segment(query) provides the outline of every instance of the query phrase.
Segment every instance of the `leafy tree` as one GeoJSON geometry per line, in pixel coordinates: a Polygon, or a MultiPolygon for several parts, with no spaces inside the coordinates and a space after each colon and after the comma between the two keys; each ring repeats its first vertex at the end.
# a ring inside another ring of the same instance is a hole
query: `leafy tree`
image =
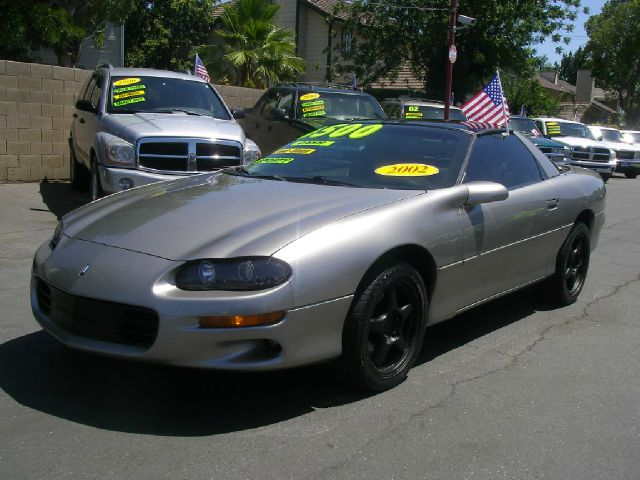
{"type": "MultiPolygon", "coordinates": [[[[430,2],[427,7],[422,0],[354,0],[350,3],[342,3],[337,9],[348,16],[345,26],[355,33],[352,45],[352,54],[348,56],[342,70],[353,70],[365,84],[384,76],[393,76],[403,64],[409,63],[415,75],[424,81],[427,93],[434,98],[442,98],[444,91],[445,73],[448,51],[449,1],[442,0],[430,2]]],[[[454,66],[453,89],[457,98],[462,98],[475,91],[491,77],[498,66],[502,70],[521,71],[528,67],[528,61],[534,52],[531,46],[550,35],[557,41],[566,40],[560,32],[571,32],[581,0],[459,0],[458,13],[477,18],[477,24],[460,31],[456,35],[458,58],[454,66]]]]}
{"type": "Polygon", "coordinates": [[[587,52],[581,47],[579,47],[574,54],[570,52],[562,57],[560,65],[559,74],[560,78],[574,85],[577,83],[577,71],[584,68],[587,67],[589,59],[587,52]]]}
{"type": "Polygon", "coordinates": [[[554,115],[558,112],[559,105],[558,101],[545,90],[538,82],[535,78],[526,76],[518,76],[510,74],[501,75],[502,86],[512,114],[517,114],[523,105],[528,116],[535,116],[554,115]]]}
{"type": "Polygon", "coordinates": [[[640,0],[610,0],[605,4],[601,13],[590,18],[586,24],[586,28],[589,38],[586,48],[591,55],[593,76],[602,87],[618,93],[620,105],[625,112],[627,125],[640,125],[640,54],[640,27],[640,0]]]}
{"type": "Polygon", "coordinates": [[[0,29],[0,54],[1,58],[23,61],[31,60],[32,54],[40,48],[50,48],[57,54],[59,65],[72,66],[77,62],[81,40],[92,35],[97,45],[101,45],[103,41],[102,35],[107,21],[122,21],[126,18],[130,0],[31,0],[26,6],[24,0],[0,0],[0,10],[3,14],[2,29],[0,29]]]}
{"type": "Polygon", "coordinates": [[[280,8],[275,2],[259,0],[238,0],[226,5],[221,18],[224,27],[216,32],[223,42],[222,48],[218,45],[210,45],[199,49],[206,61],[227,66],[226,77],[235,79],[235,83],[241,86],[264,88],[269,82],[274,83],[296,79],[296,75],[305,72],[305,61],[295,55],[294,32],[275,26],[276,16],[280,8]]]}
{"type": "Polygon", "coordinates": [[[210,0],[129,0],[131,4],[125,29],[126,65],[175,70],[193,69],[193,60],[191,54],[193,46],[205,43],[213,22],[214,1],[210,0]]]}

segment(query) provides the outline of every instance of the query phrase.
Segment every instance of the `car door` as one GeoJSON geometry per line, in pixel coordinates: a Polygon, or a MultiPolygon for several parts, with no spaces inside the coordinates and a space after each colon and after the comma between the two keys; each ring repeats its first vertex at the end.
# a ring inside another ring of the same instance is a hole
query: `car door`
{"type": "Polygon", "coordinates": [[[263,134],[265,149],[263,153],[270,153],[279,147],[292,141],[303,133],[292,127],[291,122],[292,109],[294,101],[294,92],[291,90],[275,90],[273,95],[268,98],[261,113],[262,118],[262,122],[265,126],[262,133],[263,134]]]}
{"type": "Polygon", "coordinates": [[[547,178],[531,152],[516,135],[488,134],[479,136],[474,143],[465,171],[463,183],[478,181],[493,181],[506,186],[510,192],[507,200],[462,208],[461,214],[463,241],[463,261],[465,276],[469,281],[459,292],[459,308],[466,308],[477,303],[548,275],[555,256],[561,220],[559,210],[558,192],[553,182],[547,178]]]}
{"type": "Polygon", "coordinates": [[[103,85],[103,76],[95,74],[92,78],[86,89],[82,98],[84,100],[89,100],[96,107],[96,111],[88,111],[76,109],[75,113],[77,116],[74,120],[74,136],[76,140],[76,151],[80,156],[84,164],[89,165],[90,153],[96,132],[99,130],[99,113],[101,108],[103,85]]]}
{"type": "Polygon", "coordinates": [[[242,124],[243,129],[248,138],[249,138],[261,146],[260,136],[261,130],[260,131],[261,123],[261,112],[267,99],[271,95],[272,91],[268,91],[258,100],[253,108],[247,110],[245,118],[242,124]]]}

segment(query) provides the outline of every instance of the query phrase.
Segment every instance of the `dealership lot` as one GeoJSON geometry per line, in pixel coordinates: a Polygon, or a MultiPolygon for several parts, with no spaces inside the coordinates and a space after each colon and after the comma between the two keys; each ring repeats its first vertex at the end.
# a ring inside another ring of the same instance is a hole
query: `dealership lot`
{"type": "Polygon", "coordinates": [[[607,221],[591,263],[587,284],[577,304],[557,310],[536,299],[532,289],[512,295],[429,329],[421,357],[406,382],[391,391],[371,396],[357,395],[333,380],[322,366],[267,374],[225,374],[129,363],[66,351],[39,329],[31,314],[28,300],[29,270],[34,249],[50,237],[59,216],[86,201],[85,196],[71,193],[66,183],[0,184],[0,479],[125,478],[251,478],[481,479],[512,478],[637,478],[640,473],[640,309],[639,182],[617,176],[608,183],[607,221]]]}

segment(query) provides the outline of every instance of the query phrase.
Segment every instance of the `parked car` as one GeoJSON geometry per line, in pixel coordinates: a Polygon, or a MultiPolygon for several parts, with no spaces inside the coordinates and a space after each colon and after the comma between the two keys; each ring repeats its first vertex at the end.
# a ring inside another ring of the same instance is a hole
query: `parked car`
{"type": "MultiPolygon", "coordinates": [[[[445,107],[444,102],[413,98],[401,98],[385,99],[381,104],[388,118],[392,118],[412,120],[443,120],[445,107]]],[[[459,107],[451,106],[450,108],[449,119],[455,121],[464,121],[468,119],[459,107]]]]}
{"type": "Polygon", "coordinates": [[[616,165],[615,171],[623,174],[628,178],[636,178],[640,170],[640,145],[630,144],[624,140],[622,133],[618,129],[600,126],[590,125],[589,128],[596,139],[602,144],[615,151],[617,164],[616,165]]]}
{"type": "Polygon", "coordinates": [[[72,188],[79,189],[89,184],[92,198],[163,180],[196,173],[212,171],[253,161],[261,155],[257,145],[247,138],[220,96],[210,84],[197,76],[166,71],[146,69],[114,68],[106,66],[97,69],[85,82],[75,106],[70,139],[70,175],[72,188]]]}
{"type": "Polygon", "coordinates": [[[634,130],[620,130],[623,135],[623,139],[629,143],[633,143],[640,144],[640,131],[634,130]]]}
{"type": "Polygon", "coordinates": [[[511,116],[509,122],[509,127],[513,130],[520,133],[526,137],[550,159],[557,164],[565,164],[570,161],[571,155],[571,149],[564,144],[544,137],[538,129],[534,121],[528,117],[520,116],[511,116]]]}
{"type": "Polygon", "coordinates": [[[529,284],[543,281],[548,299],[564,304],[575,302],[585,283],[591,250],[595,248],[604,219],[605,191],[601,178],[587,170],[568,166],[561,174],[549,159],[518,133],[506,137],[503,130],[473,132],[461,123],[383,122],[336,124],[314,131],[250,165],[139,188],[94,202],[64,216],[50,241],[38,248],[33,262],[31,304],[35,316],[45,330],[69,347],[117,357],[193,367],[233,370],[264,370],[285,368],[337,358],[338,369],[354,384],[373,391],[390,388],[403,380],[419,354],[426,327],[529,284]]]}
{"type": "Polygon", "coordinates": [[[257,143],[264,154],[270,153],[278,147],[314,130],[326,125],[347,121],[367,119],[384,119],[385,115],[377,100],[369,94],[347,87],[330,84],[290,83],[278,85],[267,90],[253,108],[245,110],[246,117],[242,122],[247,136],[257,143]]]}
{"type": "Polygon", "coordinates": [[[544,136],[560,142],[568,146],[571,150],[571,157],[567,163],[591,169],[599,173],[605,182],[613,175],[616,165],[615,151],[599,143],[585,124],[558,118],[533,118],[538,128],[544,136]]]}

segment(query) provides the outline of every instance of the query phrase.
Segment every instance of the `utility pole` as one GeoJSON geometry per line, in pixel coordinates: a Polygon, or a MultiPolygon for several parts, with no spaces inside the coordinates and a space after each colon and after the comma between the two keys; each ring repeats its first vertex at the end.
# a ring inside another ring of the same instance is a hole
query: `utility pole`
{"type": "Polygon", "coordinates": [[[455,45],[455,36],[457,16],[457,0],[451,0],[449,35],[449,49],[447,63],[446,67],[447,71],[445,95],[445,101],[444,120],[449,121],[450,106],[452,86],[452,81],[453,65],[457,57],[457,53],[455,45]]]}

